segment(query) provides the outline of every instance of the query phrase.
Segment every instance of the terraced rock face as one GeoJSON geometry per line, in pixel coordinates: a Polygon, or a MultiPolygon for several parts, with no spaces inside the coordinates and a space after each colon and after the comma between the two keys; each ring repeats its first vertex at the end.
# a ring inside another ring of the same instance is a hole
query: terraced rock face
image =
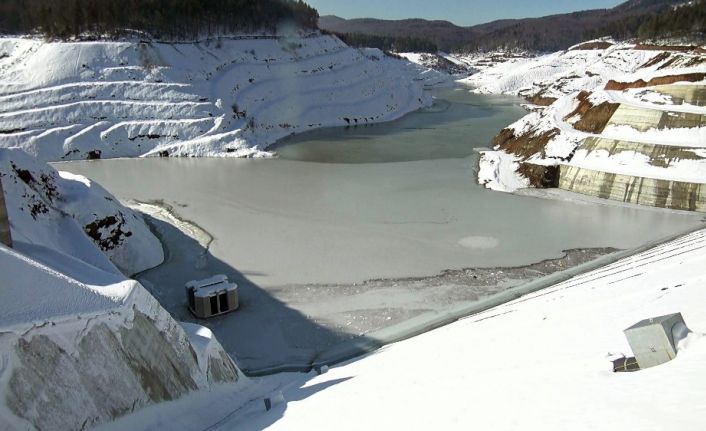
{"type": "Polygon", "coordinates": [[[695,85],[651,87],[644,91],[630,92],[634,100],[664,101],[659,105],[666,105],[662,109],[684,104],[692,105],[694,112],[682,112],[622,104],[618,108],[608,122],[601,137],[588,137],[581,142],[571,159],[562,166],[560,172],[559,187],[566,190],[607,199],[666,208],[705,212],[706,190],[706,145],[700,132],[706,124],[706,116],[697,111],[704,87],[695,85]],[[633,140],[609,139],[615,136],[631,136],[633,140]]]}
{"type": "Polygon", "coordinates": [[[559,186],[562,189],[587,195],[624,202],[671,209],[706,212],[706,184],[690,183],[633,176],[592,170],[571,166],[562,166],[560,175],[559,186]]]}
{"type": "Polygon", "coordinates": [[[429,73],[420,78],[421,67],[386,56],[378,50],[361,50],[350,48],[334,37],[315,35],[292,37],[259,37],[179,44],[112,42],[50,43],[36,40],[0,38],[0,147],[20,146],[44,161],[140,156],[144,155],[207,156],[219,155],[242,156],[261,155],[264,149],[281,137],[319,127],[358,125],[391,120],[431,103],[431,97],[424,92],[425,79],[435,80],[440,74],[429,73]]]}
{"type": "Polygon", "coordinates": [[[485,93],[506,92],[540,100],[550,97],[557,98],[548,107],[534,106],[531,113],[502,131],[493,143],[493,150],[482,152],[478,172],[478,182],[493,190],[512,192],[525,187],[552,187],[557,183],[556,167],[560,165],[619,174],[698,184],[706,183],[706,170],[701,158],[706,152],[706,88],[703,83],[706,78],[706,56],[701,48],[693,46],[675,46],[635,45],[597,40],[575,46],[571,50],[520,61],[510,61],[484,69],[466,80],[478,86],[476,91],[485,93]],[[599,142],[588,138],[602,138],[613,143],[599,142]]]}
{"type": "Polygon", "coordinates": [[[239,381],[240,372],[210,331],[199,326],[188,330],[174,320],[140,284],[125,277],[116,266],[127,273],[141,271],[164,260],[161,244],[138,215],[122,205],[101,187],[83,177],[55,170],[47,164],[38,162],[20,149],[0,149],[0,176],[8,213],[0,213],[0,221],[12,221],[13,249],[0,245],[0,429],[80,430],[90,428],[153,403],[175,399],[191,391],[210,388],[212,384],[239,381]]]}
{"type": "MultiPolygon", "coordinates": [[[[687,73],[689,74],[671,75],[656,77],[646,81],[641,79],[631,82],[624,82],[612,80],[607,83],[605,87],[606,90],[615,90],[620,91],[632,88],[643,88],[652,86],[665,85],[680,82],[696,82],[703,81],[706,77],[706,73],[687,73]]],[[[691,67],[702,63],[703,59],[697,57],[698,61],[693,63],[693,59],[685,64],[684,67],[691,67]]],[[[681,66],[669,60],[667,64],[663,64],[660,68],[667,68],[681,66]]]]}

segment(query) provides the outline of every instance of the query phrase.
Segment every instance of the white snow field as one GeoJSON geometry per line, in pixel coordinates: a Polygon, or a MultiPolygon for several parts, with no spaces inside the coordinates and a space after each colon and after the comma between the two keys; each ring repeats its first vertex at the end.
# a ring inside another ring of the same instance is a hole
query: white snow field
{"type": "Polygon", "coordinates": [[[611,45],[604,49],[581,49],[591,43],[580,45],[572,49],[535,58],[513,58],[501,63],[494,63],[462,82],[476,86],[474,91],[482,93],[508,93],[545,101],[549,106],[533,106],[531,113],[507,128],[504,132],[535,143],[545,140],[529,155],[497,148],[482,153],[478,182],[494,190],[509,192],[532,186],[530,179],[518,171],[522,163],[549,166],[563,165],[586,168],[600,166],[602,171],[631,176],[706,184],[706,166],[702,156],[706,150],[706,127],[703,120],[706,109],[700,100],[684,100],[683,96],[701,91],[705,84],[706,60],[701,51],[682,52],[665,48],[598,41],[611,45]],[[604,138],[654,146],[681,147],[690,151],[681,158],[673,158],[657,167],[649,153],[654,148],[645,148],[643,152],[627,149],[616,154],[606,151],[598,151],[587,155],[580,145],[588,137],[604,138]],[[583,130],[574,126],[582,119],[581,109],[596,107],[602,104],[619,106],[605,127],[596,133],[583,130]],[[620,83],[641,83],[643,88],[620,90],[620,83]],[[655,85],[674,76],[675,85],[655,85]]]}
{"type": "Polygon", "coordinates": [[[375,353],[333,368],[323,375],[283,374],[254,380],[253,385],[261,387],[261,395],[247,403],[232,389],[230,395],[199,393],[179,401],[149,408],[110,425],[108,429],[129,429],[218,430],[301,429],[312,430],[407,429],[588,430],[702,430],[706,414],[706,337],[705,297],[706,231],[701,230],[599,269],[433,331],[387,347],[375,353]],[[632,354],[622,331],[642,319],[681,311],[692,333],[680,342],[677,358],[664,365],[632,373],[613,373],[611,360],[632,354]],[[282,401],[269,411],[264,411],[264,397],[282,401]],[[209,405],[208,414],[198,409],[209,405]]]}
{"type": "Polygon", "coordinates": [[[14,248],[0,247],[0,429],[30,429],[59,430],[88,428],[154,403],[177,398],[195,390],[211,388],[226,382],[238,382],[241,373],[208,329],[190,325],[183,329],[138,282],[127,279],[120,271],[131,274],[157,265],[163,261],[162,247],[138,215],[122,205],[101,187],[80,176],[58,172],[18,149],[0,149],[0,175],[9,217],[14,248]]]}
{"type": "Polygon", "coordinates": [[[377,49],[352,49],[335,37],[315,33],[284,36],[237,37],[191,43],[100,42],[53,43],[30,39],[0,38],[0,147],[18,146],[44,161],[160,155],[249,157],[267,155],[264,150],[279,138],[314,128],[365,124],[391,120],[431,103],[431,97],[424,91],[425,85],[448,81],[444,74],[387,56],[377,49]]]}

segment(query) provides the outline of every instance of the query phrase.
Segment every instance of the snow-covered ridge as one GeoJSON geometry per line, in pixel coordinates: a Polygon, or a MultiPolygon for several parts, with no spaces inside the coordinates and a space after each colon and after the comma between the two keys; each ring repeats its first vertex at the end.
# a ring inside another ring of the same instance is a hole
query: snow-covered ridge
{"type": "Polygon", "coordinates": [[[425,83],[439,82],[441,74],[385,55],[378,50],[352,49],[333,36],[315,35],[253,39],[225,38],[217,41],[190,43],[101,42],[55,43],[24,39],[0,38],[0,147],[20,146],[41,160],[60,160],[158,155],[219,156],[263,156],[268,145],[287,135],[321,127],[357,125],[391,120],[431,103],[431,97],[424,91],[425,83]]]}

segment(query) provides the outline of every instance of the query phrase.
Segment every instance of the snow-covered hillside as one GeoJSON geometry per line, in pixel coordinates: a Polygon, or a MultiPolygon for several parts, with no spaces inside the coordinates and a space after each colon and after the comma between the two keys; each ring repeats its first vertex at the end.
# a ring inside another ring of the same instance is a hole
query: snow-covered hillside
{"type": "MultiPolygon", "coordinates": [[[[493,62],[476,74],[462,81],[466,84],[474,86],[479,93],[494,93],[515,94],[529,98],[537,96],[556,98],[603,85],[610,79],[616,78],[632,72],[641,65],[658,55],[659,51],[633,50],[634,45],[618,44],[611,44],[606,49],[581,49],[581,44],[577,48],[536,57],[519,56],[508,56],[499,61],[493,62]]],[[[494,53],[490,57],[498,57],[494,53]]]]}
{"type": "MultiPolygon", "coordinates": [[[[706,232],[701,231],[678,240],[429,333],[401,343],[317,377],[301,380],[284,393],[284,400],[293,400],[277,412],[282,418],[270,429],[326,429],[335,422],[337,429],[400,429],[593,430],[702,430],[705,418],[706,376],[702,362],[706,359],[706,320],[703,288],[706,278],[702,270],[706,262],[706,232]],[[692,333],[680,343],[676,360],[658,367],[627,374],[613,373],[611,360],[632,354],[622,331],[639,320],[681,311],[692,333]]],[[[251,411],[243,414],[243,429],[269,421],[272,413],[251,411]]]]}
{"type": "Polygon", "coordinates": [[[455,76],[457,79],[466,77],[476,71],[475,69],[459,59],[443,52],[439,52],[435,54],[425,53],[418,53],[411,52],[407,53],[396,53],[401,57],[413,63],[424,67],[431,70],[435,70],[444,73],[440,77],[439,83],[444,85],[444,77],[448,81],[448,85],[453,85],[453,80],[446,74],[455,76]]]}
{"type": "Polygon", "coordinates": [[[189,43],[101,42],[55,43],[29,39],[0,38],[0,147],[20,146],[43,161],[154,155],[197,156],[258,156],[278,138],[316,128],[334,126],[353,126],[391,120],[432,103],[424,85],[439,81],[440,74],[408,62],[392,58],[375,49],[352,49],[335,37],[315,34],[286,37],[244,37],[189,43]]]}
{"type": "MultiPolygon", "coordinates": [[[[570,50],[530,59],[512,59],[489,67],[464,81],[483,93],[509,93],[524,96],[532,105],[532,112],[500,133],[493,143],[495,150],[482,152],[478,181],[495,190],[512,191],[526,187],[559,186],[559,176],[569,171],[558,166],[599,169],[612,175],[623,175],[628,188],[641,187],[642,179],[670,181],[660,186],[670,194],[676,189],[687,187],[699,189],[698,184],[706,184],[706,124],[703,120],[706,110],[701,94],[706,86],[706,58],[701,47],[665,47],[597,41],[576,46],[570,50]],[[598,148],[589,139],[609,139],[615,144],[598,148]]],[[[693,210],[701,206],[668,200],[664,203],[648,201],[638,202],[639,197],[626,197],[626,201],[693,210]]],[[[702,199],[706,194],[705,186],[703,191],[694,191],[689,199],[702,199]]],[[[591,192],[588,187],[578,191],[609,196],[614,192],[591,192]]],[[[574,173],[589,182],[586,171],[579,174],[574,173]]],[[[635,196],[640,196],[640,190],[635,189],[635,196]]]]}

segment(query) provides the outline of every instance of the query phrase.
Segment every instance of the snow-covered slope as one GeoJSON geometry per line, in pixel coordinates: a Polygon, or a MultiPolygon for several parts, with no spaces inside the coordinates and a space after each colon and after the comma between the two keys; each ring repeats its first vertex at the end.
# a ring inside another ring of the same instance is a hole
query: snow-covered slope
{"type": "Polygon", "coordinates": [[[583,90],[591,89],[604,85],[609,80],[632,72],[638,67],[658,55],[659,51],[633,50],[631,45],[615,44],[605,49],[592,49],[588,50],[578,49],[563,51],[537,57],[509,57],[506,61],[497,63],[462,81],[466,84],[474,86],[479,93],[495,93],[516,94],[528,97],[539,96],[555,98],[583,90]]]}
{"type": "Polygon", "coordinates": [[[14,247],[41,260],[45,257],[56,263],[59,254],[62,260],[78,259],[102,270],[119,274],[118,269],[129,275],[156,266],[163,261],[163,252],[161,243],[150,231],[140,216],[122,205],[116,199],[100,186],[83,177],[55,170],[47,164],[40,162],[18,149],[0,149],[0,178],[4,190],[14,247]]]}
{"type": "Polygon", "coordinates": [[[389,347],[380,352],[330,371],[322,376],[302,378],[282,394],[289,403],[282,405],[275,415],[250,409],[242,414],[242,430],[273,422],[271,429],[325,430],[336,424],[336,429],[461,429],[524,430],[666,430],[699,431],[704,428],[706,389],[706,319],[704,294],[706,255],[706,232],[701,231],[448,326],[389,347]],[[670,363],[633,373],[613,373],[611,360],[632,353],[622,330],[643,319],[681,311],[692,333],[680,343],[678,356],[670,363]]]}
{"type": "MultiPolygon", "coordinates": [[[[463,78],[474,72],[474,69],[462,61],[448,54],[441,52],[435,54],[410,52],[406,53],[396,53],[401,57],[413,63],[432,70],[443,72],[442,78],[446,78],[449,85],[454,85],[450,76],[445,76],[446,74],[453,75],[457,78],[463,78]]],[[[444,80],[439,80],[440,85],[444,83],[444,80]]]]}
{"type": "Polygon", "coordinates": [[[312,34],[287,37],[243,37],[191,43],[98,42],[53,43],[36,40],[9,38],[0,39],[0,147],[20,146],[41,160],[59,160],[151,155],[230,156],[257,156],[279,138],[319,127],[357,125],[392,120],[432,102],[424,84],[438,81],[441,75],[411,63],[386,56],[379,50],[350,48],[335,37],[312,34]]]}

